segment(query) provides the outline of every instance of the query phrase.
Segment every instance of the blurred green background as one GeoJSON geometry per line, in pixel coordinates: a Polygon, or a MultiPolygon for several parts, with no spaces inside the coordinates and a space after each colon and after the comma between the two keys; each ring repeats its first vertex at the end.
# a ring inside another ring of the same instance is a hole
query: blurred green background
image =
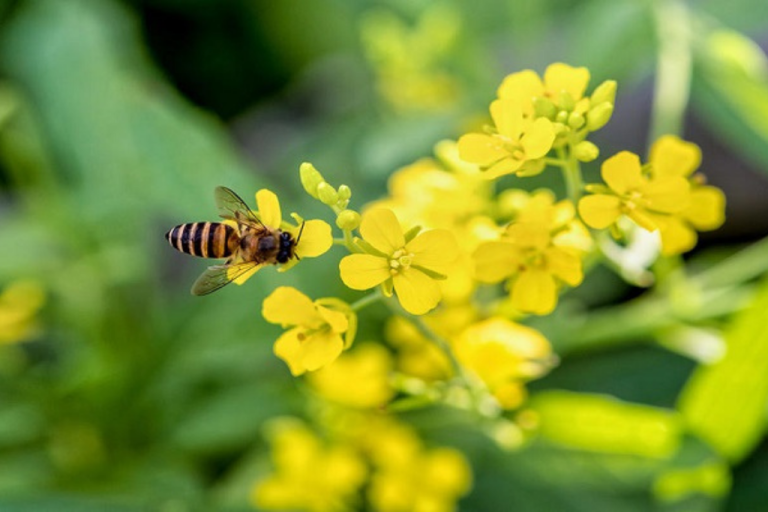
{"type": "MultiPolygon", "coordinates": [[[[472,462],[476,485],[460,509],[484,511],[764,510],[768,501],[768,445],[762,440],[768,391],[768,334],[762,317],[768,302],[760,279],[768,266],[768,251],[759,241],[768,231],[768,62],[759,46],[768,44],[768,4],[763,0],[644,1],[640,0],[447,1],[239,0],[0,0],[0,289],[18,288],[0,300],[0,511],[250,510],[246,498],[254,480],[268,468],[268,452],[260,429],[265,420],[282,414],[306,415],[302,387],[270,351],[279,329],[260,318],[261,300],[279,284],[295,285],[310,296],[355,297],[335,279],[338,255],[308,261],[284,275],[269,269],[247,283],[200,299],[187,291],[206,263],[172,251],[162,236],[173,224],[214,219],[213,187],[227,185],[249,201],[261,186],[278,191],[285,210],[318,216],[322,209],[300,190],[298,164],[312,161],[330,182],[350,185],[356,207],[385,194],[386,177],[397,168],[427,155],[441,138],[455,138],[482,119],[500,81],[507,73],[560,61],[590,67],[593,86],[608,78],[620,82],[612,123],[594,137],[606,157],[623,148],[644,154],[651,134],[674,130],[703,147],[703,173],[729,197],[726,226],[706,236],[688,261],[698,280],[649,296],[601,268],[550,318],[537,321],[562,358],[560,366],[535,386],[534,405],[550,423],[549,440],[512,454],[495,447],[474,425],[448,412],[412,413],[409,418],[429,442],[460,447],[472,462]],[[608,424],[702,420],[707,437],[674,428],[681,448],[670,458],[630,449],[631,437],[611,448],[593,443],[606,433],[589,429],[591,406],[608,424]],[[674,413],[681,391],[703,357],[681,345],[679,331],[696,327],[724,331],[736,357],[697,403],[696,391],[688,391],[682,420],[674,413]],[[660,63],[671,64],[662,86],[684,94],[666,105],[658,101],[660,63]],[[629,402],[592,401],[597,393],[629,402]],[[700,401],[713,406],[696,416],[700,401]]],[[[359,338],[379,340],[384,311],[372,310],[359,338]]],[[[522,185],[560,186],[545,175],[522,185]]],[[[598,176],[596,164],[587,166],[588,177],[598,176]]]]}

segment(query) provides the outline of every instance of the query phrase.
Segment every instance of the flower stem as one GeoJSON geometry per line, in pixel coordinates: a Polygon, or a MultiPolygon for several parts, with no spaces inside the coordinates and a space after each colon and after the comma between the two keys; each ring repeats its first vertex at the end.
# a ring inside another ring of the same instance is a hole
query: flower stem
{"type": "Polygon", "coordinates": [[[649,137],[651,142],[665,134],[680,134],[683,126],[684,114],[689,99],[692,67],[691,42],[691,25],[690,14],[684,2],[680,0],[656,0],[653,5],[653,10],[658,40],[658,58],[656,67],[655,90],[652,112],[652,119],[649,137]]]}
{"type": "Polygon", "coordinates": [[[582,176],[580,166],[572,151],[569,151],[567,157],[566,156],[564,148],[557,149],[559,159],[563,162],[562,169],[568,197],[575,205],[581,197],[583,186],[582,176]]]}
{"type": "Polygon", "coordinates": [[[377,287],[373,292],[360,299],[356,301],[350,305],[351,309],[356,312],[382,299],[383,295],[381,292],[380,288],[377,287]]]}

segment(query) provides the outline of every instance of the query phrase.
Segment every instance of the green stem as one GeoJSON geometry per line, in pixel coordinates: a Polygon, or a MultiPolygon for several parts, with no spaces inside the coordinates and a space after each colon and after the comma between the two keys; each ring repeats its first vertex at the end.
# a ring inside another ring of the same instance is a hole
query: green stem
{"type": "Polygon", "coordinates": [[[350,305],[351,309],[356,312],[382,299],[383,295],[380,289],[376,287],[375,291],[356,301],[350,305]]]}
{"type": "Polygon", "coordinates": [[[565,148],[558,148],[558,157],[564,164],[562,166],[563,176],[565,181],[568,198],[576,204],[580,198],[583,188],[583,184],[580,166],[578,161],[573,154],[573,151],[569,151],[566,158],[565,148]]]}
{"type": "Polygon", "coordinates": [[[682,130],[684,115],[689,99],[692,63],[691,44],[691,21],[688,9],[682,0],[657,0],[652,4],[658,39],[658,59],[656,68],[655,93],[652,109],[652,119],[650,133],[650,141],[654,141],[664,134],[680,134],[682,130]]]}

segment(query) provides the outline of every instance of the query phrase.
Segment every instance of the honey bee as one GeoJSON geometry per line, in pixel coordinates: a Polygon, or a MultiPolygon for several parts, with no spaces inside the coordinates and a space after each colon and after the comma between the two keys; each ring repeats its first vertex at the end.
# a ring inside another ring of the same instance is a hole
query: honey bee
{"type": "Polygon", "coordinates": [[[239,196],[227,187],[216,187],[215,192],[215,200],[220,217],[237,222],[237,228],[227,223],[211,222],[196,222],[177,225],[165,234],[166,239],[174,249],[184,253],[203,258],[227,258],[223,264],[209,267],[193,284],[191,291],[194,295],[205,295],[218,290],[257,266],[266,264],[279,265],[298,257],[295,250],[304,227],[303,222],[296,239],[291,233],[264,225],[239,196]]]}

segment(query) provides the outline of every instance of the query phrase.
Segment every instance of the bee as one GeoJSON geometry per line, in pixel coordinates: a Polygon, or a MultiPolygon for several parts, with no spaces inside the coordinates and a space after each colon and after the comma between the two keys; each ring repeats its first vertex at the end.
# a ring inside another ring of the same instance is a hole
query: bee
{"type": "Polygon", "coordinates": [[[295,250],[304,227],[303,222],[295,239],[291,233],[264,225],[239,196],[227,187],[216,187],[215,192],[215,200],[220,217],[237,222],[237,228],[227,223],[213,222],[196,222],[177,225],[165,234],[165,238],[174,249],[190,255],[206,258],[227,258],[223,264],[209,267],[194,283],[191,290],[192,294],[200,296],[211,293],[223,287],[258,266],[268,264],[275,265],[287,263],[293,258],[299,259],[295,250]]]}

